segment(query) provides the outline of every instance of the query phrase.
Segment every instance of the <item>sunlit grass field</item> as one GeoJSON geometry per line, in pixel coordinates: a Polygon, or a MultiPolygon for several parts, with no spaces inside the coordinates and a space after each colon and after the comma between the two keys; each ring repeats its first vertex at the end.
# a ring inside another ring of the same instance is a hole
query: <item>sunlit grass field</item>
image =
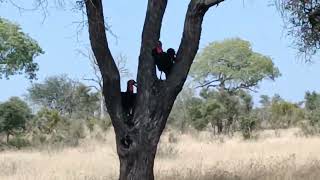
{"type": "MultiPolygon", "coordinates": [[[[215,137],[208,133],[197,133],[179,134],[175,132],[166,132],[162,138],[158,151],[155,167],[156,179],[163,180],[180,180],[184,179],[189,180],[316,180],[320,179],[320,137],[308,137],[310,138],[296,136],[297,130],[293,129],[278,132],[277,137],[273,131],[263,131],[256,140],[245,141],[238,135],[232,138],[222,137],[215,137]]],[[[72,148],[52,149],[48,147],[41,150],[8,151],[0,152],[0,179],[7,180],[113,180],[117,179],[119,165],[115,147],[114,136],[112,130],[105,134],[105,141],[99,141],[87,139],[82,141],[80,147],[72,148]]]]}

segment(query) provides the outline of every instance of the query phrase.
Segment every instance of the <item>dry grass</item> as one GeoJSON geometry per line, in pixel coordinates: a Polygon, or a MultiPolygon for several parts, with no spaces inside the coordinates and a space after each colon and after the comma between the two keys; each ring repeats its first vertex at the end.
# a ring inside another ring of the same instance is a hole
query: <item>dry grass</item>
{"type": "MultiPolygon", "coordinates": [[[[311,138],[294,137],[294,130],[289,131],[280,132],[281,137],[275,137],[273,132],[264,132],[257,141],[243,141],[238,137],[230,139],[224,138],[213,138],[207,133],[201,133],[196,136],[186,135],[177,135],[178,139],[176,143],[168,143],[168,135],[163,136],[160,146],[159,155],[156,160],[155,171],[157,179],[162,180],[275,180],[315,180],[320,179],[320,138],[315,137],[311,138]]],[[[71,149],[64,149],[60,151],[32,151],[4,152],[0,153],[0,179],[11,180],[110,180],[117,179],[118,167],[119,166],[115,149],[113,133],[109,132],[107,135],[107,141],[102,144],[97,142],[87,141],[83,142],[80,147],[71,149]]]]}

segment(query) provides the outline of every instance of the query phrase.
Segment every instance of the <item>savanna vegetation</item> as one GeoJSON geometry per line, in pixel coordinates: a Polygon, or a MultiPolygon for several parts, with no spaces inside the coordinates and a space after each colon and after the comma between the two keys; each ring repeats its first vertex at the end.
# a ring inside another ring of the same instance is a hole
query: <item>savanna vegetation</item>
{"type": "MultiPolygon", "coordinates": [[[[282,74],[270,57],[253,50],[251,43],[238,37],[212,42],[198,52],[203,20],[207,11],[227,0],[191,0],[187,9],[181,41],[177,54],[173,48],[171,56],[163,52],[159,42],[162,22],[167,5],[167,0],[149,0],[143,29],[137,79],[137,93],[134,95],[133,86],[127,87],[127,92],[121,92],[120,77],[129,72],[113,56],[109,47],[102,0],[76,1],[77,9],[83,10],[87,21],[89,37],[92,52],[87,56],[92,62],[95,77],[81,80],[76,80],[64,75],[50,76],[41,81],[32,82],[23,97],[12,97],[0,104],[0,178],[8,179],[115,179],[119,176],[120,180],[184,179],[230,179],[317,179],[320,175],[320,158],[316,150],[320,147],[320,92],[306,91],[300,102],[291,102],[284,99],[279,95],[261,95],[259,103],[254,103],[252,94],[259,91],[259,84],[263,81],[276,81],[282,74]],[[164,80],[158,78],[155,63],[156,59],[153,52],[158,53],[159,57],[166,55],[173,60],[164,80]],[[132,95],[133,107],[127,108],[125,98],[132,95]],[[96,86],[88,85],[87,81],[95,82],[96,86]],[[77,164],[74,158],[83,161],[77,164]],[[164,131],[166,135],[159,139],[164,131]],[[114,167],[121,167],[119,171],[114,167]]],[[[0,17],[0,78],[9,79],[12,75],[23,74],[30,80],[36,80],[38,68],[35,58],[44,52],[38,43],[22,31],[20,26],[0,17]]],[[[318,0],[298,0],[279,1],[274,1],[287,23],[289,35],[293,35],[295,45],[307,61],[316,55],[319,48],[319,36],[320,12],[318,0]]],[[[44,1],[36,1],[40,7],[44,1]]]]}
{"type": "MultiPolygon", "coordinates": [[[[298,102],[289,102],[277,95],[272,96],[262,95],[258,104],[254,104],[251,92],[259,90],[259,83],[263,80],[276,80],[281,74],[270,58],[253,51],[249,42],[236,38],[211,43],[199,53],[192,69],[189,82],[177,99],[170,115],[165,135],[161,140],[157,153],[155,168],[155,176],[159,179],[241,179],[306,179],[316,179],[320,173],[317,169],[319,165],[316,149],[320,144],[318,136],[320,132],[320,93],[314,91],[305,93],[305,98],[298,102]],[[263,157],[255,157],[258,153],[263,157]],[[303,148],[296,149],[297,145],[303,148]],[[261,149],[266,152],[261,154],[261,149]]],[[[99,89],[87,85],[83,82],[76,81],[63,75],[49,77],[41,82],[33,83],[28,89],[23,98],[13,97],[7,101],[0,104],[0,120],[1,140],[0,147],[3,152],[0,158],[0,165],[3,170],[0,174],[0,178],[23,179],[114,179],[118,176],[115,143],[113,139],[113,129],[107,112],[100,108],[101,102],[99,89]],[[29,157],[33,159],[30,169],[23,167],[29,157]],[[74,159],[81,160],[80,166],[68,166],[75,163],[74,159]],[[41,167],[48,162],[49,168],[45,170],[41,167]],[[89,156],[95,157],[94,162],[88,161],[89,156]],[[109,171],[104,171],[104,167],[109,167],[109,171]],[[54,175],[50,175],[50,171],[55,171],[54,175]],[[106,115],[101,118],[101,113],[106,115]],[[82,175],[77,173],[83,171],[82,175]]]]}

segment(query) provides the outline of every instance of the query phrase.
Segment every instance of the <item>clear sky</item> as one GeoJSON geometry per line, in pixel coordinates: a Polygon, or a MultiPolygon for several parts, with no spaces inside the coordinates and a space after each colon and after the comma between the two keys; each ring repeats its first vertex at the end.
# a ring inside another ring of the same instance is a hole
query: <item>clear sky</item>
{"type": "MultiPolygon", "coordinates": [[[[272,95],[278,93],[284,98],[291,101],[299,101],[303,99],[305,91],[310,90],[320,91],[320,85],[318,77],[320,76],[320,62],[315,59],[313,64],[307,64],[296,58],[296,51],[291,45],[290,37],[287,37],[279,14],[274,7],[269,7],[270,1],[260,0],[228,0],[217,7],[212,8],[207,14],[205,18],[200,46],[202,48],[212,41],[222,40],[226,38],[238,37],[250,41],[255,51],[270,56],[282,73],[282,77],[273,82],[269,81],[262,82],[258,93],[254,94],[256,103],[260,94],[272,95]]],[[[35,12],[21,12],[10,4],[0,4],[0,16],[10,20],[21,25],[22,30],[39,42],[45,53],[36,59],[40,66],[38,74],[39,82],[47,76],[65,74],[80,81],[83,77],[91,77],[92,73],[88,60],[77,53],[79,49],[89,48],[87,28],[81,28],[82,15],[80,11],[74,10],[69,5],[63,9],[50,8],[45,20],[43,14],[35,12]]],[[[135,78],[141,39],[140,40],[147,2],[147,0],[123,0],[119,1],[109,0],[104,0],[105,16],[117,38],[109,34],[109,42],[114,55],[122,53],[128,57],[128,66],[135,78]]],[[[168,7],[165,15],[161,37],[165,48],[172,47],[177,48],[181,39],[184,17],[189,0],[169,0],[168,7]]],[[[22,76],[13,77],[9,80],[0,80],[0,102],[12,96],[20,96],[26,93],[26,89],[30,86],[30,82],[22,76]]]]}

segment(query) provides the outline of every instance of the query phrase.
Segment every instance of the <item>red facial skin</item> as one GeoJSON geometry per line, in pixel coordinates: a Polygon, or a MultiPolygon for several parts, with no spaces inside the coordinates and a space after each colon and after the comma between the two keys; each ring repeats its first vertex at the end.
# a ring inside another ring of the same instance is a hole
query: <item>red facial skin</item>
{"type": "Polygon", "coordinates": [[[128,87],[127,91],[130,93],[134,93],[134,86],[136,82],[133,80],[129,80],[127,85],[128,85],[127,89],[128,87]]]}

